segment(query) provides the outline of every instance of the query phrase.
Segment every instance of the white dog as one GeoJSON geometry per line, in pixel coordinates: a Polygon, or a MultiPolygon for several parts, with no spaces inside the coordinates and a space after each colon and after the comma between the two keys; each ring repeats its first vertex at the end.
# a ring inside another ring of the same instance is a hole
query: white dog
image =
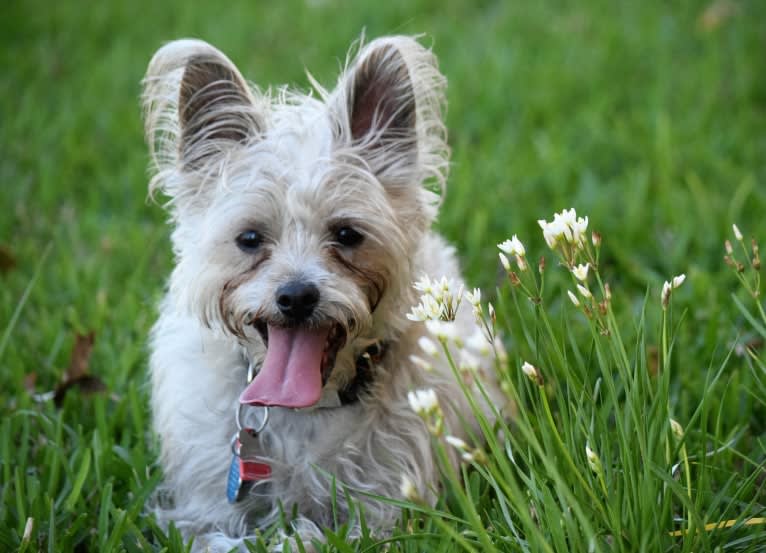
{"type": "MultiPolygon", "coordinates": [[[[160,439],[165,482],[157,511],[162,522],[173,521],[202,550],[227,551],[277,520],[281,510],[299,513],[292,525],[306,543],[322,537],[322,528],[333,525],[331,474],[363,504],[367,524],[384,532],[395,524],[399,514],[393,505],[368,499],[356,490],[397,498],[404,477],[413,483],[420,498],[434,499],[439,474],[425,422],[408,406],[407,393],[416,388],[435,389],[449,433],[465,436],[463,421],[471,413],[466,400],[443,357],[429,372],[411,362],[426,327],[405,317],[416,298],[411,282],[422,274],[461,280],[453,251],[430,229],[448,168],[448,149],[443,118],[445,81],[431,52],[409,37],[388,37],[363,45],[330,93],[314,83],[318,98],[283,90],[271,94],[248,85],[232,62],[214,47],[197,40],[179,40],[163,46],[151,60],[144,83],[145,124],[155,172],[149,188],[168,196],[176,264],[151,340],[152,403],[154,427],[160,439]]],[[[473,335],[477,327],[465,301],[454,322],[462,336],[473,335]]],[[[346,521],[352,508],[338,492],[336,516],[346,521]]]]}

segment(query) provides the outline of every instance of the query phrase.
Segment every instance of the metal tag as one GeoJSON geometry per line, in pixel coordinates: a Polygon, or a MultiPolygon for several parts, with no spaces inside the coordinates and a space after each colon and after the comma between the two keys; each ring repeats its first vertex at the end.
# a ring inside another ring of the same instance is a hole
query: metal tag
{"type": "MultiPolygon", "coordinates": [[[[243,405],[238,403],[235,412],[235,421],[238,430],[232,438],[231,443],[232,457],[229,468],[227,480],[226,492],[229,503],[235,503],[242,500],[256,481],[266,479],[271,476],[271,469],[268,464],[256,461],[258,454],[258,433],[262,431],[268,422],[269,409],[265,406],[262,421],[257,429],[243,428],[241,420],[243,405]]],[[[250,360],[247,379],[248,383],[252,380],[254,373],[254,365],[250,360]]]]}

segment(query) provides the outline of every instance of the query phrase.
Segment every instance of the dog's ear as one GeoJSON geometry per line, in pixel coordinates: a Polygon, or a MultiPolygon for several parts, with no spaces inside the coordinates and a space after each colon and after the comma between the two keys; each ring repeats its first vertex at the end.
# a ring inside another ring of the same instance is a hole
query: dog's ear
{"type": "Polygon", "coordinates": [[[154,162],[159,171],[171,167],[194,172],[233,146],[246,143],[258,135],[263,127],[252,92],[240,73],[231,61],[218,50],[203,41],[186,39],[168,43],[155,54],[150,63],[144,80],[143,101],[146,136],[154,162]]]}
{"type": "Polygon", "coordinates": [[[448,150],[443,119],[446,80],[438,71],[436,60],[432,53],[411,37],[398,36],[378,39],[363,47],[344,75],[336,92],[336,104],[340,104],[337,138],[342,150],[350,145],[384,184],[410,184],[434,177],[440,187],[444,184],[448,162],[448,150]]]}

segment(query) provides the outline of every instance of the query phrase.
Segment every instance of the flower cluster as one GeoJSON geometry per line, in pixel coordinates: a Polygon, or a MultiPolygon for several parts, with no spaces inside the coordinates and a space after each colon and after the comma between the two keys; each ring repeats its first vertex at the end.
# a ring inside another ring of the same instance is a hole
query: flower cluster
{"type": "Polygon", "coordinates": [[[465,384],[471,386],[477,378],[484,381],[487,377],[486,369],[492,366],[493,358],[504,364],[507,359],[507,354],[501,340],[497,337],[488,337],[487,333],[477,328],[466,338],[461,335],[460,327],[454,322],[448,321],[429,320],[425,322],[426,328],[434,339],[422,335],[418,340],[418,344],[424,356],[411,355],[410,360],[417,366],[427,371],[433,370],[432,360],[441,357],[442,348],[457,347],[457,352],[451,352],[453,358],[465,384]]]}
{"type": "Polygon", "coordinates": [[[545,240],[549,247],[554,250],[560,246],[568,246],[580,250],[584,248],[587,237],[586,233],[588,225],[588,217],[578,217],[574,208],[568,210],[564,210],[560,213],[555,213],[553,221],[549,222],[542,219],[537,221],[542,229],[545,240]]]}
{"type": "MultiPolygon", "coordinates": [[[[498,254],[501,264],[507,274],[510,284],[514,287],[520,287],[523,292],[535,303],[539,303],[540,299],[539,288],[535,278],[531,271],[526,271],[529,267],[526,255],[526,248],[515,234],[510,238],[496,245],[501,250],[498,254]],[[516,266],[515,268],[507,256],[512,256],[515,258],[516,266]]],[[[538,267],[540,274],[544,272],[545,259],[541,258],[538,267]]]]}
{"type": "Polygon", "coordinates": [[[413,307],[407,316],[408,320],[417,321],[439,320],[452,321],[456,318],[458,309],[464,290],[463,285],[457,286],[454,280],[443,277],[439,280],[431,280],[427,275],[423,275],[414,285],[415,289],[421,293],[420,304],[413,307]]]}
{"type": "Polygon", "coordinates": [[[510,262],[505,254],[512,255],[514,256],[519,270],[522,272],[526,270],[528,266],[526,259],[526,251],[524,246],[518,238],[517,235],[513,235],[511,239],[504,241],[496,246],[502,251],[498,254],[501,261],[501,263],[507,272],[511,270],[510,262]]]}

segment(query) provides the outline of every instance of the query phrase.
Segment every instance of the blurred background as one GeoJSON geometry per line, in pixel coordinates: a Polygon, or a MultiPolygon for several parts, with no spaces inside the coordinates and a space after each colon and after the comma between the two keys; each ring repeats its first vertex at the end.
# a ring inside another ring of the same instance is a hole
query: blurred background
{"type": "MultiPolygon", "coordinates": [[[[662,281],[683,272],[690,278],[676,296],[681,307],[692,307],[681,335],[689,364],[679,377],[679,403],[690,397],[681,384],[750,331],[730,299],[737,281],[723,262],[723,242],[735,221],[747,236],[766,238],[766,3],[759,0],[522,2],[518,1],[400,0],[349,3],[326,0],[198,3],[174,1],[95,2],[26,0],[5,2],[0,19],[0,401],[4,414],[42,408],[29,397],[55,389],[77,361],[77,347],[87,348],[86,365],[110,394],[133,401],[113,414],[119,444],[136,456],[146,405],[145,375],[146,339],[172,262],[164,210],[146,200],[147,158],[139,106],[140,82],[150,57],[166,40],[197,36],[219,47],[260,87],[284,83],[307,91],[306,68],[325,86],[333,85],[350,44],[364,31],[369,38],[392,33],[424,34],[423,42],[432,46],[449,81],[448,124],[453,155],[451,176],[438,228],[457,247],[469,283],[482,286],[490,298],[499,278],[496,243],[517,233],[533,259],[544,253],[544,243],[536,221],[573,206],[604,236],[604,270],[626,316],[636,314],[646,294],[658,299],[662,281]]],[[[70,399],[72,425],[85,425],[75,439],[89,440],[87,409],[70,399]]],[[[757,414],[747,395],[733,405],[757,414]]]]}

